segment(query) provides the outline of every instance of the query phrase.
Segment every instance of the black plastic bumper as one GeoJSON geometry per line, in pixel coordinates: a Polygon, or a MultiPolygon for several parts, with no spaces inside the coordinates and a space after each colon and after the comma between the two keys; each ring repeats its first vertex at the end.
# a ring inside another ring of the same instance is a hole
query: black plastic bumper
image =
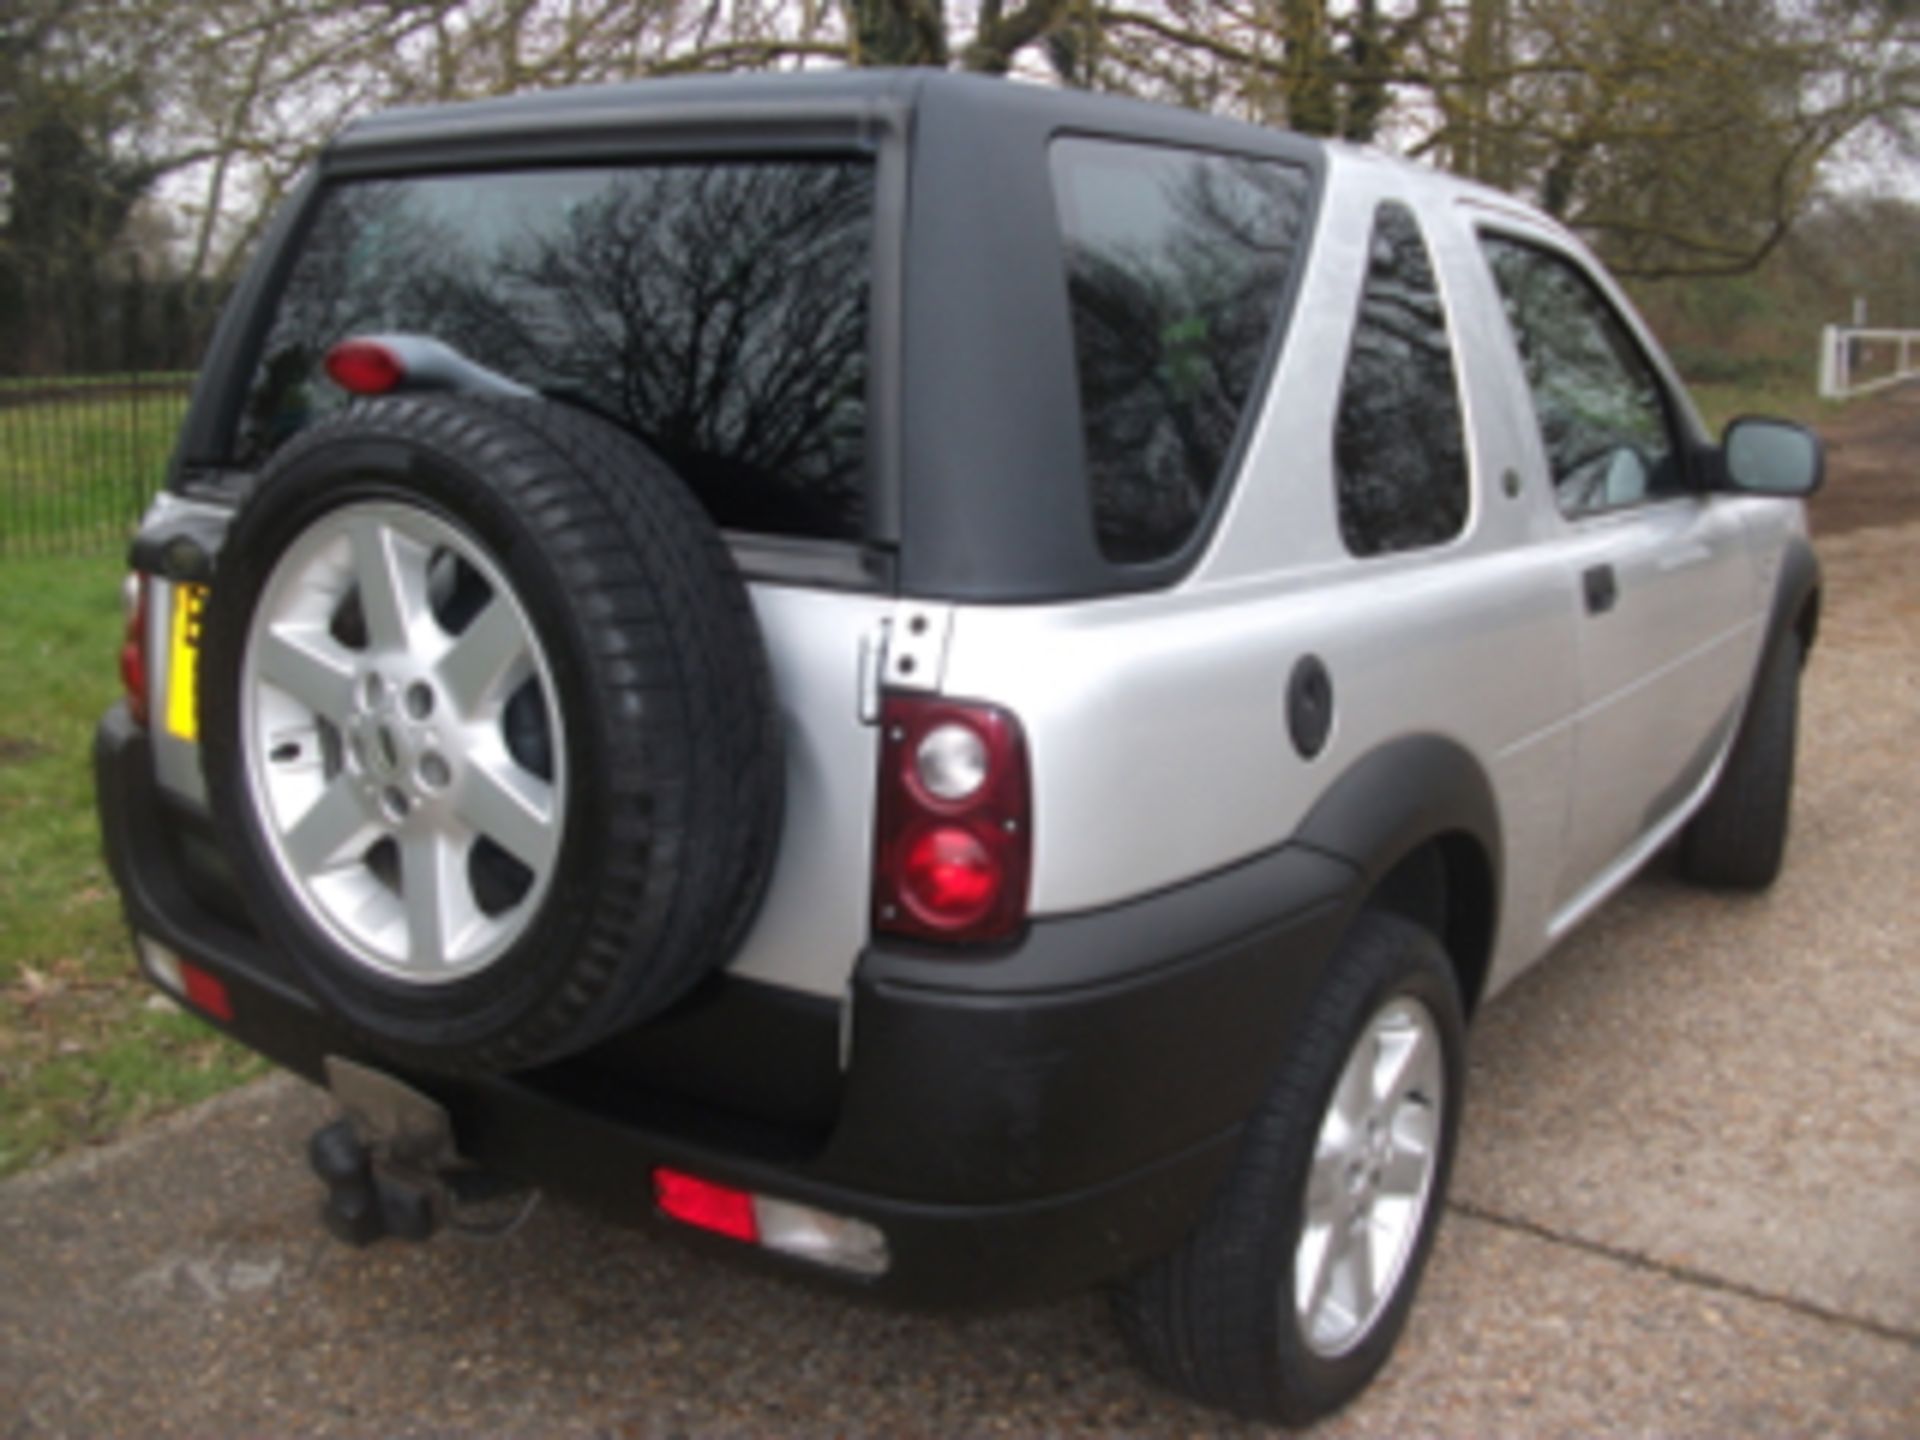
{"type": "MultiPolygon", "coordinates": [[[[1014,1303],[1067,1293],[1120,1275],[1176,1243],[1218,1184],[1351,904],[1353,869],[1314,851],[1290,847],[1161,895],[1086,916],[1038,922],[1016,950],[983,960],[875,950],[862,958],[854,988],[852,1046],[831,1117],[810,1128],[649,1091],[645,1081],[582,1065],[510,1077],[437,1077],[386,1067],[448,1107],[463,1156],[631,1223],[655,1218],[651,1171],[661,1165],[866,1220],[885,1232],[893,1262],[882,1278],[859,1281],[722,1240],[710,1243],[914,1304],[1014,1303]]],[[[327,1055],[386,1063],[316,1006],[268,943],[212,912],[184,881],[142,732],[117,708],[102,722],[95,753],[105,849],[132,924],[224,981],[234,1014],[220,1029],[318,1083],[327,1055]]]]}

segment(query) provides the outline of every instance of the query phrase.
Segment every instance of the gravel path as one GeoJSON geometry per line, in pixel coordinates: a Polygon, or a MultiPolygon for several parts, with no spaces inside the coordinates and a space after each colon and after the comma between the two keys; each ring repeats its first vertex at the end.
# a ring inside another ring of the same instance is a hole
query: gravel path
{"type": "MultiPolygon", "coordinates": [[[[1705,896],[1656,873],[1635,884],[1554,958],[1493,1004],[1476,1027],[1472,1100],[1452,1211],[1404,1347],[1375,1390],[1320,1434],[1920,1434],[1920,721],[1920,524],[1827,530],[1828,611],[1805,694],[1800,801],[1786,877],[1763,899],[1705,896]]],[[[299,1145],[326,1106],[297,1083],[278,1078],[0,1187],[0,1435],[614,1435],[820,1431],[881,1434],[1209,1432],[1234,1429],[1133,1375],[1096,1299],[961,1321],[893,1313],[697,1258],[668,1236],[615,1231],[553,1206],[507,1241],[348,1251],[318,1237],[299,1145]]]]}

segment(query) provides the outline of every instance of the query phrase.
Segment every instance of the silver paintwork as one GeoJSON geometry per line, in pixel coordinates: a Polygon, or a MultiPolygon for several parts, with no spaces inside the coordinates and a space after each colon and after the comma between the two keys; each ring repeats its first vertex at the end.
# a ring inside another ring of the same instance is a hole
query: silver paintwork
{"type": "Polygon", "coordinates": [[[328,512],[294,540],[270,573],[255,608],[240,666],[240,761],[268,854],[300,907],[352,960],[381,975],[416,987],[445,984],[485,971],[520,938],[540,909],[557,866],[566,819],[567,759],[556,687],[535,628],[505,576],[482,545],[463,529],[427,510],[394,502],[350,504],[328,512]],[[507,700],[531,680],[543,707],[553,772],[545,778],[516,761],[505,740],[507,700]],[[491,594],[458,634],[445,630],[432,609],[433,568],[451,556],[473,567],[491,594]],[[484,910],[469,873],[469,857],[484,838],[520,862],[531,877],[522,895],[503,911],[484,910]],[[365,619],[366,645],[349,649],[329,633],[334,614],[354,594],[365,619]],[[397,863],[379,863],[384,843],[397,863]]]}
{"type": "MultiPolygon", "coordinates": [[[[998,703],[1019,715],[1029,747],[1036,818],[1031,910],[1041,916],[1096,908],[1157,891],[1284,843],[1332,779],[1376,746],[1412,732],[1446,736],[1477,757],[1491,780],[1503,836],[1502,900],[1489,988],[1501,988],[1619,885],[1706,795],[1662,792],[1751,684],[1781,546],[1803,527],[1798,505],[1728,496],[1674,500],[1571,523],[1555,507],[1523,377],[1475,231],[1485,225],[1523,234],[1583,262],[1666,374],[1686,424],[1699,426],[1684,391],[1618,290],[1568,233],[1508,197],[1352,148],[1331,146],[1324,203],[1287,345],[1256,417],[1243,468],[1205,554],[1183,583],[1162,592],[1041,606],[963,606],[757,582],[751,590],[769,650],[788,743],[788,798],[781,848],[768,897],[732,972],[823,996],[843,996],[866,935],[880,686],[998,703]],[[1417,213],[1447,302],[1472,470],[1472,507],[1462,535],[1433,550],[1356,561],[1340,541],[1333,484],[1332,428],[1377,204],[1392,197],[1417,213]],[[1337,696],[1333,734],[1314,761],[1300,760],[1288,742],[1283,699],[1292,664],[1309,651],[1327,663],[1337,696]],[[1605,618],[1585,614],[1580,572],[1598,562],[1615,565],[1621,600],[1605,618]]],[[[161,782],[186,795],[199,792],[191,748],[156,743],[161,782]]]]}
{"type": "Polygon", "coordinates": [[[1479,759],[1491,781],[1503,834],[1502,906],[1490,987],[1503,986],[1626,877],[1659,836],[1681,825],[1707,791],[1669,799],[1660,792],[1743,695],[1757,659],[1768,592],[1755,556],[1753,502],[1721,496],[1670,501],[1574,522],[1557,512],[1529,397],[1474,227],[1492,220],[1569,253],[1618,296],[1571,238],[1518,204],[1428,172],[1336,146],[1320,225],[1291,336],[1257,422],[1241,477],[1208,551],[1187,581],[1166,592],[1066,605],[956,609],[946,691],[992,699],[1019,714],[1028,735],[1036,796],[1033,910],[1043,915],[1095,908],[1161,889],[1285,842],[1332,779],[1377,746],[1413,732],[1447,736],[1479,759]],[[1333,483],[1333,416],[1355,319],[1374,209],[1394,197],[1419,215],[1449,310],[1473,476],[1473,506],[1463,534],[1431,550],[1356,561],[1340,541],[1333,483]],[[1320,655],[1334,679],[1336,723],[1323,753],[1299,759],[1286,737],[1283,694],[1292,665],[1304,653],[1320,655]],[[1580,573],[1597,562],[1616,566],[1621,600],[1605,617],[1585,613],[1580,573]]]}
{"type": "Polygon", "coordinates": [[[855,962],[867,939],[874,799],[878,761],[878,730],[862,718],[862,661],[882,620],[894,620],[895,604],[888,597],[756,582],[750,587],[781,707],[787,768],[786,807],[781,840],[770,886],[754,924],[728,968],[735,975],[835,999],[844,997],[855,962]]]}
{"type": "Polygon", "coordinates": [[[1446,1096],[1441,1045],[1436,1024],[1425,1004],[1409,996],[1398,996],[1385,1003],[1361,1030],[1330,1096],[1318,1130],[1306,1181],[1292,1271],[1294,1313],[1308,1349],[1329,1358],[1349,1353],[1371,1333],[1397,1293],[1417,1244],[1438,1169],[1446,1096]]]}

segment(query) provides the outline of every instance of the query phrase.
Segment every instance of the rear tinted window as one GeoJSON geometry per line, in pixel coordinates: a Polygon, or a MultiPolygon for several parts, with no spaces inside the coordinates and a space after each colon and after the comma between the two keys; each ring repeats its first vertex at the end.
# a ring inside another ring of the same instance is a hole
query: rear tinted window
{"type": "Polygon", "coordinates": [[[1461,533],[1469,510],[1469,479],[1463,425],[1445,309],[1428,251],[1413,212],[1395,201],[1378,207],[1369,247],[1367,272],[1336,420],[1335,451],[1339,521],[1344,540],[1353,554],[1365,556],[1438,545],[1461,533]]]}
{"type": "Polygon", "coordinates": [[[642,437],[671,463],[724,527],[793,536],[855,538],[863,534],[866,340],[873,181],[869,163],[851,161],[731,162],[482,174],[340,184],[325,195],[286,285],[250,391],[236,448],[243,462],[258,462],[293,434],[347,400],[321,369],[328,348],[349,335],[386,332],[426,334],[516,381],[604,414],[642,437]]]}
{"type": "Polygon", "coordinates": [[[1306,171],[1292,165],[1150,146],[1071,138],[1054,143],[1050,157],[1063,237],[1091,499],[1100,547],[1111,560],[1147,562],[1173,554],[1194,534],[1216,487],[1265,358],[1300,245],[1310,186],[1306,171]]]}

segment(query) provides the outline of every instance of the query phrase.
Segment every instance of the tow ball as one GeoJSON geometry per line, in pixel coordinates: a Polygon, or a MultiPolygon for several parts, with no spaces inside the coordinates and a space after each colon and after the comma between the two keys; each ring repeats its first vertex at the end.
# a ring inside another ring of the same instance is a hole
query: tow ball
{"type": "Polygon", "coordinates": [[[320,1213],[328,1232],[350,1245],[365,1246],[384,1237],[423,1242],[444,1226],[468,1232],[487,1230],[467,1217],[467,1208],[515,1194],[521,1187],[474,1167],[458,1155],[447,1110],[436,1101],[391,1076],[352,1061],[330,1056],[326,1061],[327,1083],[343,1114],[314,1132],[308,1143],[309,1164],[327,1190],[320,1213]]]}

